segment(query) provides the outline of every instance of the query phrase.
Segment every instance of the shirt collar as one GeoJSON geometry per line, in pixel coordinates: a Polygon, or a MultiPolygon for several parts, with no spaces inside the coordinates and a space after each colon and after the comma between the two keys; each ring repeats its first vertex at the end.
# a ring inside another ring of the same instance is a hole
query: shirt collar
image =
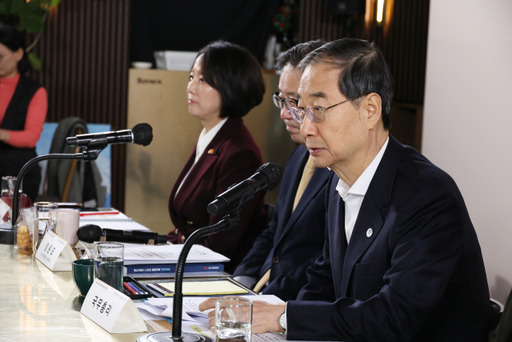
{"type": "Polygon", "coordinates": [[[371,181],[382,158],[388,144],[389,140],[389,135],[385,142],[375,157],[369,165],[358,178],[355,183],[351,187],[345,182],[341,179],[339,179],[336,189],[340,195],[344,200],[347,195],[365,196],[371,181]]]}
{"type": "Polygon", "coordinates": [[[229,118],[225,118],[217,124],[207,132],[205,128],[203,128],[199,137],[198,142],[196,146],[196,161],[202,154],[206,148],[214,138],[219,131],[228,119],[229,118]]]}

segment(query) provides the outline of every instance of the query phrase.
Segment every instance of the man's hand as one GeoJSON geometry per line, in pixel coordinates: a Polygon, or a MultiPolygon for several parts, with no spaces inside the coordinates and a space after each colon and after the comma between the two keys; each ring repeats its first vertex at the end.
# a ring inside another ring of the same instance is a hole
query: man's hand
{"type": "MultiPolygon", "coordinates": [[[[252,333],[257,334],[267,332],[281,332],[283,331],[279,323],[279,319],[281,315],[285,310],[286,304],[271,304],[261,301],[253,301],[253,310],[252,333]]],[[[199,304],[199,310],[202,311],[215,308],[215,303],[218,298],[210,298],[199,304]]],[[[209,324],[212,329],[215,327],[215,312],[211,311],[208,315],[209,319],[209,324]]]]}

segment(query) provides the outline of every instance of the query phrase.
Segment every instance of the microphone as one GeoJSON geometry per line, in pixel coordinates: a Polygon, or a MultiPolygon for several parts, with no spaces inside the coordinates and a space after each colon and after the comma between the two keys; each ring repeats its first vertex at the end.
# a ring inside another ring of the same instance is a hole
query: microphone
{"type": "Polygon", "coordinates": [[[271,190],[277,186],[281,179],[282,168],[279,165],[271,163],[266,163],[259,167],[253,175],[247,179],[230,187],[224,192],[219,195],[208,205],[207,210],[209,214],[218,216],[238,210],[241,206],[254,198],[256,193],[263,190],[271,190]]]}
{"type": "Polygon", "coordinates": [[[154,232],[139,231],[135,230],[131,231],[108,229],[103,229],[97,225],[89,224],[80,227],[77,231],[78,239],[85,242],[92,243],[95,241],[100,241],[101,236],[105,237],[105,241],[113,241],[135,243],[147,243],[151,240],[153,240],[155,244],[165,244],[167,241],[167,236],[158,234],[154,232]]]}
{"type": "Polygon", "coordinates": [[[153,137],[152,128],[148,123],[139,123],[131,129],[98,133],[80,134],[73,137],[66,137],[66,145],[77,146],[104,145],[110,144],[129,143],[133,143],[145,146],[151,143],[153,137]]]}

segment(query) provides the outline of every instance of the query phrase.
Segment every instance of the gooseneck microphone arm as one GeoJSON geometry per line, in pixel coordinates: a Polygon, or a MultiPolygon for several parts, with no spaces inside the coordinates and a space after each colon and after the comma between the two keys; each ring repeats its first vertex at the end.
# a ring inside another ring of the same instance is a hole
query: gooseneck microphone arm
{"type": "MultiPolygon", "coordinates": [[[[254,197],[255,193],[261,191],[274,188],[280,182],[281,176],[281,167],[275,164],[270,163],[266,163],[259,168],[254,175],[244,181],[237,184],[218,196],[208,205],[207,210],[211,215],[220,216],[224,215],[221,221],[213,225],[200,228],[194,231],[186,240],[177,261],[175,275],[175,284],[173,300],[172,327],[172,336],[168,336],[168,333],[162,332],[157,333],[160,342],[169,337],[172,341],[179,342],[197,342],[212,341],[212,339],[204,335],[189,333],[182,333],[183,290],[182,290],[184,269],[187,256],[193,245],[202,237],[231,229],[240,223],[239,211],[242,206],[254,197]]],[[[136,340],[139,342],[156,341],[153,333],[141,336],[136,340]]]]}
{"type": "Polygon", "coordinates": [[[42,155],[33,158],[23,165],[18,174],[17,177],[14,188],[14,193],[12,205],[12,221],[11,223],[14,231],[18,214],[19,196],[15,195],[19,193],[19,191],[23,178],[29,169],[34,165],[41,161],[46,160],[57,159],[64,160],[68,159],[87,160],[95,160],[99,154],[107,145],[106,144],[103,146],[97,146],[93,149],[87,149],[81,152],[77,153],[58,153],[42,155]]]}
{"type": "MultiPolygon", "coordinates": [[[[223,231],[229,230],[237,226],[240,220],[238,212],[224,216],[222,220],[215,224],[210,226],[200,228],[196,230],[188,237],[183,246],[177,262],[175,274],[175,286],[173,300],[172,334],[172,341],[188,341],[187,335],[197,336],[194,334],[188,333],[182,334],[182,323],[183,293],[182,289],[183,281],[184,268],[187,256],[191,248],[200,238],[223,231]]],[[[190,341],[197,341],[197,338],[190,338],[190,341]]]]}

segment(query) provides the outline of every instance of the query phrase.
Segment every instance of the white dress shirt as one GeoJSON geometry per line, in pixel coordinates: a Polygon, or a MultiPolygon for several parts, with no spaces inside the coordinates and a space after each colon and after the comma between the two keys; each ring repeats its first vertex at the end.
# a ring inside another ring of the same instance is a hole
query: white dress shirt
{"type": "Polygon", "coordinates": [[[373,177],[380,162],[389,141],[389,137],[388,137],[376,156],[367,168],[362,173],[351,187],[347,183],[340,179],[339,180],[336,189],[343,200],[345,204],[345,231],[348,244],[353,231],[357,217],[366,193],[373,177]]]}

